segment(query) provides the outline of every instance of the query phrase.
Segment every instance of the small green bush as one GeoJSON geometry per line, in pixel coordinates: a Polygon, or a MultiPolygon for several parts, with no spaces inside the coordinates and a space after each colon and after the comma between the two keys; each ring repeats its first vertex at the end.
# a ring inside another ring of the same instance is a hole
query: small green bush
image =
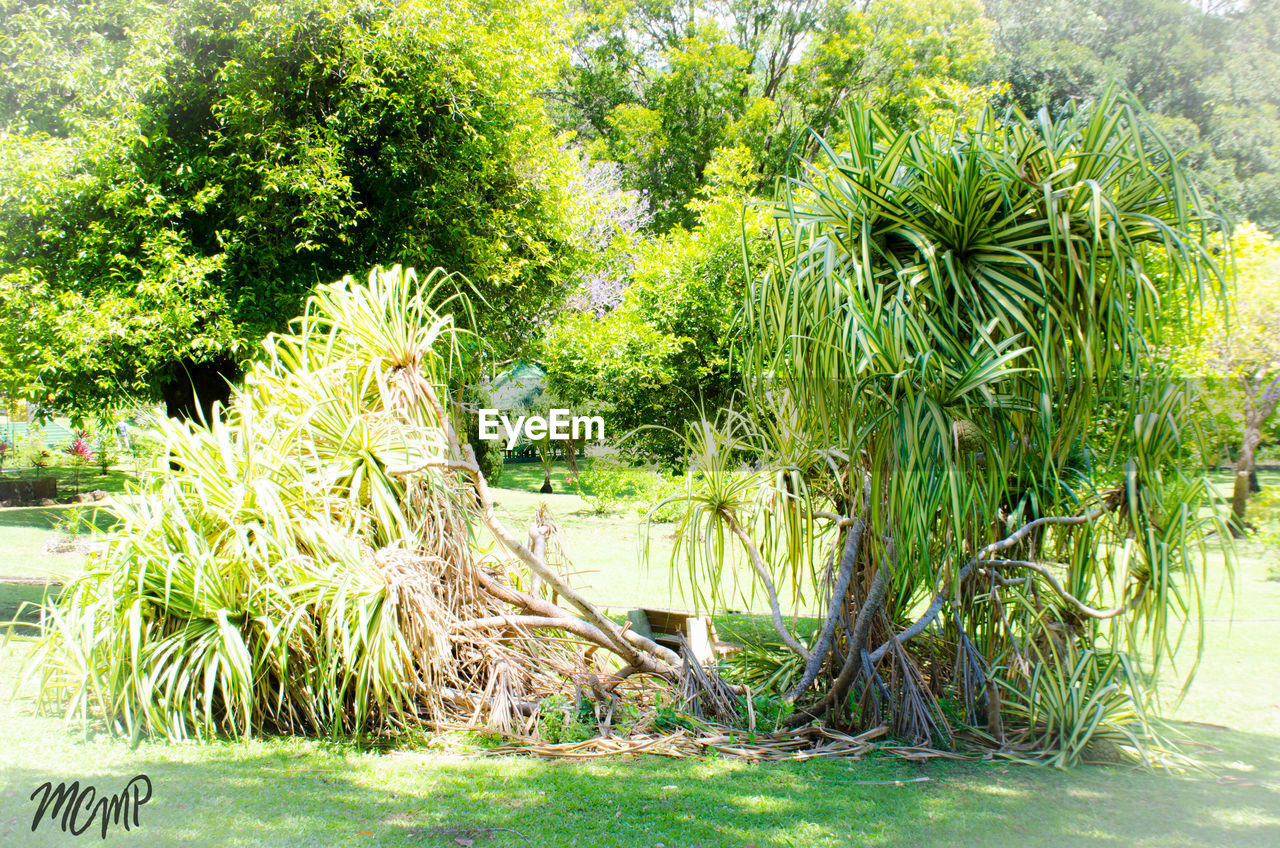
{"type": "Polygon", "coordinates": [[[788,691],[799,681],[804,669],[804,663],[790,648],[778,641],[763,641],[755,644],[748,644],[723,659],[721,663],[721,673],[728,680],[746,685],[757,691],[781,695],[788,691]]]}
{"type": "Polygon", "coordinates": [[[66,539],[74,539],[82,535],[91,535],[95,529],[94,514],[97,509],[76,505],[65,510],[55,525],[55,530],[66,539]]]}
{"type": "Polygon", "coordinates": [[[650,522],[659,523],[668,523],[677,521],[685,510],[685,500],[675,496],[685,487],[685,480],[680,477],[656,473],[651,476],[643,493],[642,500],[637,509],[638,514],[650,522]]]}
{"type": "Polygon", "coordinates": [[[99,469],[102,475],[106,475],[110,468],[117,461],[119,450],[118,437],[113,424],[109,419],[104,417],[89,424],[84,431],[86,440],[93,453],[93,462],[99,469]]]}
{"type": "Polygon", "coordinates": [[[581,700],[576,702],[564,695],[558,694],[543,699],[539,705],[539,732],[543,741],[552,744],[583,742],[596,736],[594,729],[595,717],[589,701],[581,700]]]}
{"type": "Polygon", "coordinates": [[[40,477],[44,470],[52,464],[54,459],[52,452],[47,446],[42,433],[36,427],[31,427],[20,441],[20,453],[23,464],[28,465],[34,469],[36,477],[40,477]]]}
{"type": "Polygon", "coordinates": [[[755,725],[754,730],[767,733],[778,730],[781,726],[782,722],[794,712],[794,704],[786,701],[779,695],[766,692],[756,692],[751,699],[751,714],[747,711],[744,697],[740,712],[744,724],[749,721],[750,715],[754,713],[755,725]]]}
{"type": "Polygon", "coordinates": [[[655,711],[653,723],[655,729],[663,733],[671,733],[682,729],[698,733],[702,728],[697,719],[686,712],[673,705],[667,704],[660,704],[655,711]]]}
{"type": "Polygon", "coordinates": [[[1263,549],[1263,555],[1269,562],[1267,573],[1267,581],[1280,581],[1280,496],[1275,487],[1268,487],[1251,498],[1248,505],[1248,517],[1256,529],[1250,540],[1263,549]]]}
{"type": "Polygon", "coordinates": [[[569,478],[577,493],[589,503],[596,515],[604,515],[611,511],[628,496],[637,495],[638,487],[636,477],[637,472],[609,459],[597,459],[592,462],[575,477],[569,478]]]}

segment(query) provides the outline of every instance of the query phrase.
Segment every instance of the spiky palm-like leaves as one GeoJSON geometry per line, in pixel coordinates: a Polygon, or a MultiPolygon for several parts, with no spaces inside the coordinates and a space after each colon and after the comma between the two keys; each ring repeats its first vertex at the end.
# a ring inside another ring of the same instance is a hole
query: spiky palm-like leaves
{"type": "Polygon", "coordinates": [[[246,735],[273,729],[344,736],[481,713],[478,700],[447,703],[460,692],[499,698],[518,695],[549,668],[546,656],[536,661],[512,642],[476,641],[461,623],[507,612],[508,605],[480,590],[472,542],[473,496],[451,472],[395,476],[389,468],[448,459],[453,447],[430,398],[442,395],[455,345],[453,320],[432,308],[439,271],[423,282],[399,268],[372,273],[367,284],[346,280],[318,288],[292,333],[272,336],[223,415],[203,426],[169,420],[158,422],[162,463],[139,498],[119,504],[120,531],[47,615],[48,631],[31,667],[43,676],[45,695],[73,714],[102,716],[123,731],[179,737],[216,734],[246,735]]]}
{"type": "MultiPolygon", "coordinates": [[[[811,587],[847,586],[830,608],[831,645],[800,646],[797,652],[822,671],[808,716],[829,713],[842,721],[850,692],[868,704],[896,691],[888,708],[895,726],[922,738],[938,732],[923,669],[900,646],[928,628],[955,654],[945,675],[931,656],[929,683],[957,688],[971,720],[999,724],[994,678],[1015,684],[1031,673],[1035,644],[1060,633],[1087,650],[1100,643],[1160,663],[1184,624],[1196,621],[1203,576],[1200,546],[1216,519],[1203,517],[1213,491],[1178,468],[1180,445],[1191,435],[1187,393],[1150,368],[1153,345],[1171,314],[1164,304],[1174,290],[1191,303],[1211,297],[1222,279],[1209,247],[1215,223],[1172,153],[1129,99],[1111,93],[1090,107],[1057,119],[988,112],[974,126],[947,137],[893,130],[871,109],[853,108],[841,137],[821,142],[822,159],[780,187],[774,261],[746,298],[746,403],[726,444],[751,454],[758,494],[750,508],[723,509],[705,495],[691,500],[687,525],[709,539],[707,523],[750,525],[746,548],[781,580],[813,571],[814,552],[830,550],[830,566],[811,587]]],[[[721,481],[722,469],[712,467],[690,479],[721,481]]],[[[716,456],[699,433],[694,456],[716,456]]]]}

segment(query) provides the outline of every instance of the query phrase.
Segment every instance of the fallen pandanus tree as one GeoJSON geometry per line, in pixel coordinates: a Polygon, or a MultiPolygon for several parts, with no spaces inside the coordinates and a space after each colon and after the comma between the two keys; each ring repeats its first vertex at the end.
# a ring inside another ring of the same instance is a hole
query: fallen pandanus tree
{"type": "Polygon", "coordinates": [[[609,619],[548,561],[553,524],[540,509],[523,542],[494,514],[492,497],[471,446],[459,443],[445,393],[460,332],[441,309],[461,302],[432,304],[446,278],[436,271],[420,285],[412,269],[371,273],[367,285],[348,279],[318,288],[291,333],[270,336],[227,407],[204,426],[169,419],[156,424],[163,448],[156,468],[136,498],[117,503],[118,531],[45,614],[45,633],[27,667],[41,677],[44,702],[86,720],[95,715],[133,736],[241,736],[273,731],[339,736],[453,725],[524,728],[542,697],[568,691],[608,700],[633,674],[709,696],[708,706],[733,707],[714,671],[688,678],[682,657],[609,619]],[[500,544],[496,552],[484,553],[486,533],[500,544]]]}

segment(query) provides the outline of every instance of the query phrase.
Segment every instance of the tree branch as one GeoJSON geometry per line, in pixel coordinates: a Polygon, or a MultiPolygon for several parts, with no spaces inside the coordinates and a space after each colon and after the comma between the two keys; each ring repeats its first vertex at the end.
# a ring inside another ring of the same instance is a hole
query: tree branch
{"type": "MultiPolygon", "coordinates": [[[[420,381],[419,387],[432,409],[455,455],[463,459],[430,461],[422,467],[438,466],[460,471],[469,477],[479,499],[481,518],[495,538],[556,592],[580,611],[585,618],[605,639],[600,644],[617,654],[632,665],[648,669],[654,666],[654,658],[667,667],[660,672],[671,676],[680,665],[680,658],[672,651],[629,630],[625,630],[605,616],[592,604],[564,582],[559,575],[510,533],[494,513],[492,494],[470,445],[460,445],[452,426],[432,386],[425,379],[420,381]]],[[[549,604],[553,609],[563,612],[561,608],[549,604]]],[[[537,600],[519,592],[530,601],[537,600]]],[[[489,584],[498,584],[489,577],[489,584]]],[[[522,603],[528,609],[534,608],[522,603]]]]}
{"type": "Polygon", "coordinates": [[[1057,525],[1076,525],[1089,522],[1109,512],[1106,507],[1099,507],[1080,516],[1046,516],[1027,523],[1005,538],[985,546],[957,573],[954,583],[951,582],[935,595],[925,613],[906,629],[891,638],[870,654],[872,664],[879,661],[894,643],[902,645],[919,635],[933,621],[950,595],[952,586],[961,582],[990,554],[1007,549],[1017,544],[1038,527],[1057,525]]]}
{"type": "Polygon", "coordinates": [[[839,567],[823,629],[806,664],[802,678],[785,696],[786,701],[793,703],[812,685],[830,650],[836,626],[841,617],[846,601],[846,596],[859,550],[865,523],[858,519],[847,533],[839,567]]]}
{"type": "Polygon", "coordinates": [[[1041,576],[1057,594],[1069,603],[1081,614],[1095,619],[1108,619],[1113,618],[1132,608],[1141,596],[1141,592],[1136,592],[1130,600],[1110,610],[1100,610],[1090,607],[1066,591],[1052,573],[1045,567],[1035,562],[1020,560],[993,559],[983,561],[982,565],[1000,568],[1022,568],[1033,572],[1041,576]]]}
{"type": "Polygon", "coordinates": [[[750,537],[732,515],[721,511],[721,515],[731,531],[738,537],[746,550],[753,568],[766,589],[770,606],[773,625],[775,630],[787,646],[807,663],[811,660],[809,652],[788,629],[782,616],[775,586],[758,549],[750,537]]]}

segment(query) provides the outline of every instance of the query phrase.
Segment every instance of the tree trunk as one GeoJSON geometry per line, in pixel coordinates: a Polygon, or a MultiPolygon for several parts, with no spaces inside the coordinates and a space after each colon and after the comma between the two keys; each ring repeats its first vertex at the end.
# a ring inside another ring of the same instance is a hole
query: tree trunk
{"type": "Polygon", "coordinates": [[[565,449],[564,451],[567,464],[571,474],[575,478],[579,475],[579,471],[576,459],[577,448],[577,441],[571,438],[565,441],[565,449]]]}
{"type": "Polygon", "coordinates": [[[1255,452],[1261,440],[1262,429],[1280,404],[1280,377],[1277,377],[1264,387],[1254,384],[1258,388],[1250,387],[1246,381],[1246,392],[1249,397],[1245,410],[1245,421],[1241,449],[1237,456],[1232,498],[1231,533],[1237,538],[1243,536],[1246,526],[1245,517],[1249,495],[1260,490],[1256,477],[1255,452]]]}
{"type": "Polygon", "coordinates": [[[549,466],[544,465],[544,481],[540,489],[540,493],[546,494],[555,493],[552,486],[550,470],[549,466]]]}
{"type": "Polygon", "coordinates": [[[1256,484],[1254,464],[1255,450],[1261,439],[1261,426],[1265,418],[1253,410],[1246,414],[1246,419],[1240,450],[1237,455],[1232,497],[1232,513],[1230,525],[1233,536],[1240,537],[1244,535],[1246,523],[1245,518],[1248,499],[1253,490],[1252,484],[1256,484]]]}
{"type": "Polygon", "coordinates": [[[1262,435],[1245,423],[1244,432],[1244,441],[1240,446],[1240,452],[1235,454],[1235,482],[1231,490],[1231,535],[1237,538],[1244,536],[1244,511],[1249,502],[1249,465],[1253,465],[1253,443],[1257,443],[1255,434],[1262,435]]]}

